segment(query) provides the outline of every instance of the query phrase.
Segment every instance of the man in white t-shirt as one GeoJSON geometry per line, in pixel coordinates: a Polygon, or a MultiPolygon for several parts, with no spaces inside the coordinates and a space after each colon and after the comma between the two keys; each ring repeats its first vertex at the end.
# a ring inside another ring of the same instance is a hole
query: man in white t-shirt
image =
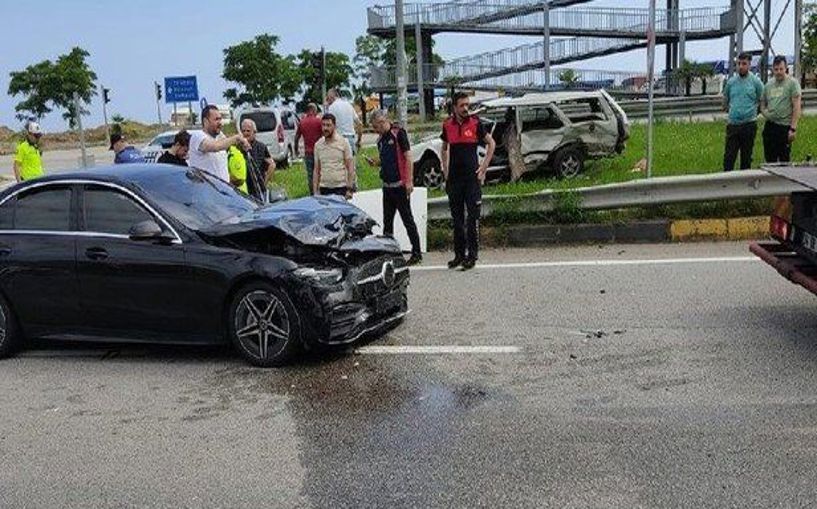
{"type": "Polygon", "coordinates": [[[327,92],[327,102],[328,106],[326,112],[333,115],[337,122],[337,132],[347,139],[353,150],[353,154],[357,154],[361,147],[362,133],[362,124],[352,104],[348,101],[340,97],[337,89],[333,88],[327,92]]]}
{"type": "Polygon", "coordinates": [[[188,158],[188,165],[205,171],[229,183],[230,179],[229,175],[227,149],[233,145],[241,145],[245,151],[249,149],[249,143],[240,133],[227,138],[222,132],[222,116],[216,105],[207,105],[202,111],[202,121],[203,131],[191,131],[188,158]]]}

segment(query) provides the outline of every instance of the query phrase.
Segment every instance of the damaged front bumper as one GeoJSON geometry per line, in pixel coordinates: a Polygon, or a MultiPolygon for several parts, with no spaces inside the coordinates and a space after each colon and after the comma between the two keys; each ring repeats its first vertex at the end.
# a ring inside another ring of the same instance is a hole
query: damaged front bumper
{"type": "Polygon", "coordinates": [[[311,284],[301,291],[297,303],[303,319],[302,327],[304,343],[308,346],[332,346],[349,344],[365,336],[383,330],[400,321],[409,312],[407,292],[409,281],[409,270],[401,256],[383,256],[358,266],[350,268],[342,281],[335,285],[311,284]]]}

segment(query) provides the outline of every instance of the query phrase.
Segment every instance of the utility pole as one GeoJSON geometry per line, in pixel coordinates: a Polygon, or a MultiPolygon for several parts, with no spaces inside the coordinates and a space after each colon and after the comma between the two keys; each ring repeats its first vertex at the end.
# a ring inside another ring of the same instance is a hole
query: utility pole
{"type": "Polygon", "coordinates": [[[325,49],[322,45],[321,50],[321,65],[320,74],[321,80],[322,100],[323,108],[326,108],[327,87],[326,72],[326,54],[325,49]]]}
{"type": "Polygon", "coordinates": [[[103,117],[106,135],[106,139],[110,139],[110,131],[107,116],[107,111],[106,104],[110,101],[109,92],[110,94],[110,89],[104,87],[104,85],[100,85],[102,94],[103,102],[102,106],[103,112],[103,117]]]}
{"type": "Polygon", "coordinates": [[[81,118],[82,116],[82,110],[80,98],[78,93],[74,91],[73,97],[77,126],[80,138],[81,160],[82,167],[87,169],[88,163],[85,141],[84,131],[81,118]]]}
{"type": "Polygon", "coordinates": [[[771,47],[772,30],[771,23],[771,0],[764,0],[764,17],[763,30],[762,53],[760,67],[761,75],[761,79],[764,84],[767,83],[769,75],[769,59],[771,47]]]}
{"type": "Polygon", "coordinates": [[[417,86],[419,109],[420,121],[425,121],[426,117],[424,85],[424,73],[423,50],[422,38],[421,19],[421,6],[417,5],[415,24],[416,65],[417,86]]]}
{"type": "Polygon", "coordinates": [[[795,78],[798,82],[802,82],[802,36],[803,14],[803,0],[795,0],[794,7],[795,15],[794,38],[794,69],[793,73],[795,78]]]}
{"type": "Polygon", "coordinates": [[[399,124],[403,126],[407,126],[407,91],[405,42],[404,21],[404,4],[403,0],[396,0],[395,6],[396,14],[396,41],[397,45],[396,52],[396,59],[397,67],[396,71],[397,85],[397,119],[399,124]]]}
{"type": "Polygon", "coordinates": [[[549,90],[551,86],[551,74],[550,51],[550,41],[551,37],[550,22],[550,3],[546,1],[543,5],[543,17],[544,21],[543,28],[543,51],[544,73],[544,78],[545,90],[549,90]]]}
{"type": "Polygon", "coordinates": [[[648,82],[649,86],[648,97],[647,156],[647,178],[651,178],[653,166],[654,120],[654,85],[656,37],[655,31],[656,27],[656,0],[650,0],[649,11],[649,25],[647,34],[648,42],[648,82]]]}

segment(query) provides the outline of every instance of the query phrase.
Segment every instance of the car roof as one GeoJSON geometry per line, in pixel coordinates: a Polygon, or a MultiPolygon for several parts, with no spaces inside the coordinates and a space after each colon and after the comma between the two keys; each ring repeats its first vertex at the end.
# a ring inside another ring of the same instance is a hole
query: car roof
{"type": "Polygon", "coordinates": [[[174,165],[151,163],[134,163],[132,164],[108,165],[80,171],[56,173],[15,185],[7,189],[25,187],[34,184],[56,183],[70,181],[84,180],[113,183],[127,186],[136,185],[140,182],[150,178],[159,172],[165,173],[172,172],[185,172],[190,168],[174,165]]]}
{"type": "Polygon", "coordinates": [[[518,106],[525,106],[547,104],[587,98],[592,97],[604,97],[601,91],[595,90],[593,91],[560,91],[540,93],[534,93],[526,94],[520,97],[505,97],[486,101],[481,104],[482,107],[489,108],[494,108],[518,106]]]}

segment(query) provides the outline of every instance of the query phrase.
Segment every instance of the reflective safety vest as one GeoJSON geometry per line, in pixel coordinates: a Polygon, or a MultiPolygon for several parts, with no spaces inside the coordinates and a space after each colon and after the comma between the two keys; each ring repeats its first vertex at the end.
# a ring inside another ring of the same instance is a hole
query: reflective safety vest
{"type": "Polygon", "coordinates": [[[247,165],[246,160],[242,152],[234,145],[228,149],[228,167],[231,183],[237,181],[242,181],[242,184],[237,186],[237,188],[248,195],[247,175],[247,165]]]}

